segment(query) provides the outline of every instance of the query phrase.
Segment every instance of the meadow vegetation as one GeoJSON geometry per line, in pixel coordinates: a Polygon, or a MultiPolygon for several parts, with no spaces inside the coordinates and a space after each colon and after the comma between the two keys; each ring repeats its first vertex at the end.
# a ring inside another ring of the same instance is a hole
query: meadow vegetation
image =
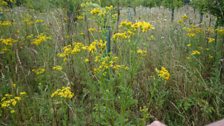
{"type": "Polygon", "coordinates": [[[114,126],[144,126],[155,120],[160,120],[169,126],[190,125],[195,126],[208,124],[224,117],[224,40],[223,13],[216,13],[224,10],[224,2],[220,4],[221,9],[216,10],[214,6],[206,6],[206,0],[202,2],[204,6],[198,4],[198,0],[194,0],[195,4],[191,5],[185,5],[178,0],[172,1],[176,4],[170,5],[171,1],[160,3],[149,3],[145,0],[137,0],[122,2],[116,1],[105,3],[98,1],[88,1],[64,0],[67,2],[47,0],[32,1],[28,0],[0,0],[0,125],[7,126],[41,125],[46,126],[50,125],[57,126],[93,126],[97,125],[114,126]],[[146,7],[141,6],[138,2],[142,2],[146,7]]]}

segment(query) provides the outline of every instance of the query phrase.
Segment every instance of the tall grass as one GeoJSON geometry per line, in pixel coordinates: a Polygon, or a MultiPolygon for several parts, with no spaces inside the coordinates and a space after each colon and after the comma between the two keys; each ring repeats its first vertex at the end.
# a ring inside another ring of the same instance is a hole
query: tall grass
{"type": "MultiPolygon", "coordinates": [[[[1,36],[0,71],[1,76],[0,81],[1,98],[0,121],[0,125],[117,125],[145,125],[156,119],[160,120],[169,125],[203,125],[216,120],[221,119],[224,115],[223,102],[223,84],[220,79],[221,71],[221,56],[222,35],[219,32],[215,42],[209,42],[208,37],[215,38],[216,34],[213,22],[209,23],[209,18],[214,19],[210,14],[202,24],[198,25],[199,16],[190,9],[183,8],[179,9],[174,22],[170,22],[169,14],[169,10],[161,8],[137,8],[137,15],[132,17],[134,23],[138,21],[148,21],[156,28],[142,33],[140,28],[129,38],[115,40],[113,36],[115,32],[116,17],[114,9],[109,10],[106,15],[100,16],[89,13],[94,7],[88,6],[83,9],[78,21],[72,23],[72,34],[68,30],[67,24],[68,20],[66,14],[62,9],[51,9],[45,12],[20,7],[4,12],[4,21],[8,21],[13,24],[6,26],[0,25],[0,32],[1,36]],[[108,36],[106,26],[111,26],[112,30],[111,39],[111,53],[105,53],[105,43],[91,51],[90,46],[95,39],[99,45],[101,39],[105,42],[108,36]],[[71,98],[61,97],[51,97],[52,93],[63,87],[70,87],[75,96],[71,98]],[[16,105],[9,105],[9,107],[1,107],[6,93],[12,95],[6,98],[11,99],[15,96],[20,96],[22,99],[17,101],[16,105]],[[31,43],[41,34],[47,36],[47,39],[37,46],[31,43]],[[166,80],[157,72],[164,66],[170,74],[170,78],[166,80]],[[83,44],[76,53],[66,53],[66,49],[76,47],[77,42],[83,44]],[[11,38],[17,41],[11,45],[2,44],[6,38],[11,38]],[[190,28],[192,30],[199,29],[194,37],[187,37],[190,28]],[[52,69],[56,66],[61,66],[63,69],[52,69]],[[44,69],[44,71],[34,72],[40,68],[44,69]],[[109,64],[113,63],[105,68],[101,65],[109,64]],[[60,52],[67,56],[59,57],[60,52]],[[182,24],[178,23],[178,20],[184,20],[182,24]],[[193,54],[193,51],[198,51],[198,54],[193,54]],[[187,19],[182,18],[186,13],[187,19]],[[122,65],[115,69],[115,65],[122,65]],[[26,95],[19,95],[25,91],[26,95]],[[209,25],[211,25],[211,31],[209,31],[209,25]],[[95,61],[98,56],[99,61],[95,61]],[[98,68],[99,72],[94,71],[98,68]]],[[[121,21],[130,19],[126,12],[131,10],[124,8],[121,12],[121,21]]],[[[126,31],[126,28],[119,28],[118,32],[126,31]]]]}

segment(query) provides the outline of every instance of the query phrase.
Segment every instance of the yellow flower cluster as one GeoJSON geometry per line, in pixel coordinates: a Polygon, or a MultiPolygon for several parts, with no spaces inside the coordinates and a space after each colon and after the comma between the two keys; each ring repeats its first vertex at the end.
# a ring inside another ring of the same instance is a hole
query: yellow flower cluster
{"type": "Polygon", "coordinates": [[[16,106],[19,101],[21,101],[21,97],[24,95],[26,95],[26,92],[20,92],[19,96],[14,96],[10,94],[5,94],[3,98],[2,96],[1,103],[0,104],[1,108],[6,109],[10,109],[10,112],[13,113],[16,111],[12,108],[16,106]]]}
{"type": "Polygon", "coordinates": [[[106,46],[106,42],[102,40],[96,40],[94,41],[90,44],[91,45],[86,46],[80,42],[76,42],[75,41],[74,46],[70,45],[68,45],[63,48],[63,52],[58,54],[59,57],[64,58],[64,61],[67,61],[67,57],[71,55],[75,55],[79,53],[83,50],[84,51],[86,51],[90,53],[96,52],[97,50],[101,52],[103,52],[105,50],[106,46]]]}
{"type": "Polygon", "coordinates": [[[154,29],[154,26],[151,24],[147,22],[143,21],[141,21],[133,23],[129,21],[128,21],[124,20],[126,21],[122,21],[119,26],[121,29],[121,27],[125,27],[129,29],[134,31],[138,29],[141,29],[142,32],[146,32],[150,30],[154,29]]]}
{"type": "Polygon", "coordinates": [[[191,27],[186,27],[182,28],[188,33],[186,35],[191,38],[195,37],[197,34],[202,32],[202,28],[199,27],[194,25],[189,26],[191,27]]]}
{"type": "Polygon", "coordinates": [[[12,24],[12,22],[7,20],[3,21],[0,21],[0,26],[11,26],[12,24]]]}
{"type": "Polygon", "coordinates": [[[57,65],[57,66],[52,67],[53,70],[58,71],[62,71],[62,66],[57,65]]]}
{"type": "Polygon", "coordinates": [[[178,23],[181,24],[185,22],[188,18],[188,16],[186,14],[182,16],[180,20],[178,20],[178,23]]]}
{"type": "Polygon", "coordinates": [[[170,78],[170,74],[168,70],[164,67],[161,67],[161,70],[156,69],[158,68],[155,69],[159,77],[163,78],[165,80],[169,80],[170,78]]]}
{"type": "Polygon", "coordinates": [[[139,29],[140,28],[142,32],[146,32],[150,30],[154,29],[154,26],[147,22],[143,21],[139,22],[137,22],[132,25],[133,28],[135,29],[139,29]]]}
{"type": "Polygon", "coordinates": [[[114,56],[114,57],[107,56],[102,58],[99,57],[101,56],[96,56],[95,58],[95,62],[100,64],[99,65],[97,68],[94,68],[94,73],[100,73],[102,72],[104,76],[107,72],[107,70],[111,69],[115,70],[115,72],[118,70],[123,69],[127,70],[128,68],[127,66],[123,65],[121,65],[117,64],[118,59],[119,58],[114,56]]]}
{"type": "Polygon", "coordinates": [[[217,33],[224,36],[224,28],[218,28],[220,29],[216,29],[217,33]]]}
{"type": "Polygon", "coordinates": [[[192,56],[195,55],[200,55],[201,53],[197,50],[193,50],[191,54],[192,56]]]}
{"type": "Polygon", "coordinates": [[[74,95],[75,94],[71,92],[71,88],[69,87],[62,87],[61,89],[57,89],[56,91],[51,94],[51,97],[58,97],[71,99],[74,95]]]}
{"type": "Polygon", "coordinates": [[[122,27],[124,27],[130,28],[133,24],[132,22],[125,20],[123,21],[119,24],[120,29],[122,27]]]}
{"type": "Polygon", "coordinates": [[[32,43],[32,44],[37,46],[46,41],[50,39],[50,37],[45,35],[42,33],[39,35],[34,39],[33,40],[31,43],[32,43]]]}
{"type": "Polygon", "coordinates": [[[138,54],[142,56],[144,56],[148,53],[147,52],[146,50],[138,49],[137,51],[137,55],[138,54]]]}
{"type": "Polygon", "coordinates": [[[215,38],[213,38],[209,37],[208,39],[208,43],[212,43],[215,42],[215,38]]]}
{"type": "Polygon", "coordinates": [[[88,31],[93,33],[94,32],[98,31],[94,28],[89,28],[88,31]]]}
{"type": "Polygon", "coordinates": [[[128,39],[133,35],[135,34],[131,31],[129,29],[127,32],[117,33],[114,34],[112,38],[112,39],[116,40],[121,39],[128,39]]]}
{"type": "Polygon", "coordinates": [[[45,71],[45,69],[43,68],[35,68],[37,69],[32,69],[32,73],[33,72],[37,75],[43,74],[45,71]]]}
{"type": "Polygon", "coordinates": [[[80,15],[78,16],[77,17],[78,20],[83,20],[84,18],[84,16],[80,15]]]}
{"type": "Polygon", "coordinates": [[[41,19],[37,19],[35,20],[29,17],[27,18],[26,18],[22,21],[27,25],[32,25],[40,23],[43,23],[45,21],[41,19]]]}
{"type": "Polygon", "coordinates": [[[138,55],[142,56],[146,56],[147,52],[147,50],[138,49],[137,52],[138,55]]]}
{"type": "Polygon", "coordinates": [[[111,5],[109,6],[104,7],[106,8],[102,8],[96,7],[98,8],[92,8],[94,9],[90,10],[90,13],[93,15],[103,16],[107,13],[111,11],[113,8],[113,6],[111,5]]]}
{"type": "Polygon", "coordinates": [[[90,13],[94,15],[98,15],[102,13],[102,10],[99,8],[95,8],[90,11],[90,13]]]}
{"type": "Polygon", "coordinates": [[[81,52],[81,51],[86,49],[86,47],[80,42],[74,42],[73,47],[72,45],[68,45],[64,47],[63,48],[63,52],[58,54],[58,57],[64,58],[64,61],[67,61],[68,56],[73,55],[75,55],[81,52]]]}
{"type": "Polygon", "coordinates": [[[143,21],[138,22],[134,23],[133,23],[129,21],[125,20],[126,21],[122,21],[119,25],[120,28],[126,28],[126,31],[117,33],[114,34],[112,38],[115,40],[122,39],[128,39],[135,34],[135,30],[136,32],[139,28],[141,32],[146,32],[150,30],[154,29],[154,26],[147,22],[143,21]]]}
{"type": "Polygon", "coordinates": [[[36,21],[35,19],[35,23],[43,23],[45,21],[41,19],[37,19],[36,21]]]}
{"type": "Polygon", "coordinates": [[[7,38],[5,39],[0,39],[0,43],[1,43],[6,46],[11,46],[18,41],[11,38],[7,38]]]}

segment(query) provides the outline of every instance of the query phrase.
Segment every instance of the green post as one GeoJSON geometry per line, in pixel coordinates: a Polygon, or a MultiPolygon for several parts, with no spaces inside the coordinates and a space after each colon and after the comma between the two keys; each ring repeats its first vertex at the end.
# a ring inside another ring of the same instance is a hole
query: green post
{"type": "Polygon", "coordinates": [[[111,27],[109,26],[105,27],[107,28],[107,32],[106,39],[107,43],[106,41],[106,50],[107,56],[111,51],[111,27]]]}

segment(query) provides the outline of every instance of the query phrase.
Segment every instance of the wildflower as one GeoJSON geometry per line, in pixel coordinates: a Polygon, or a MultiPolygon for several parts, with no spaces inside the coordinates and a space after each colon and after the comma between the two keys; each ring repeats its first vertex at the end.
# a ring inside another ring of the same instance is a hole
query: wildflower
{"type": "Polygon", "coordinates": [[[200,55],[201,53],[197,50],[193,50],[191,54],[192,55],[200,55]]]}
{"type": "Polygon", "coordinates": [[[0,39],[0,42],[5,45],[7,46],[11,46],[18,41],[11,38],[7,38],[5,39],[0,39]]]}
{"type": "Polygon", "coordinates": [[[34,38],[32,37],[35,35],[31,34],[25,37],[28,39],[34,38]]]}
{"type": "Polygon", "coordinates": [[[26,18],[22,21],[27,25],[33,25],[35,22],[30,18],[26,18]]]}
{"type": "Polygon", "coordinates": [[[51,94],[51,97],[58,97],[71,99],[74,95],[75,94],[71,92],[71,88],[69,87],[62,87],[61,89],[57,89],[56,91],[51,94]]]}
{"type": "Polygon", "coordinates": [[[138,55],[142,56],[146,56],[147,52],[146,50],[138,49],[137,52],[138,55]]]}
{"type": "Polygon", "coordinates": [[[76,18],[79,20],[83,20],[84,18],[84,16],[80,15],[76,18]]]}
{"type": "Polygon", "coordinates": [[[13,88],[16,88],[16,84],[14,82],[12,85],[13,88]]]}
{"type": "Polygon", "coordinates": [[[102,11],[100,8],[99,8],[95,8],[91,10],[90,13],[94,15],[98,15],[103,12],[102,11]]]}
{"type": "Polygon", "coordinates": [[[179,24],[183,24],[184,21],[182,20],[178,20],[178,22],[179,24]]]}
{"type": "Polygon", "coordinates": [[[88,57],[87,59],[86,57],[84,60],[85,63],[88,63],[89,61],[88,57]]]}
{"type": "Polygon", "coordinates": [[[132,22],[125,20],[126,21],[122,21],[119,26],[120,27],[127,27],[128,28],[132,26],[132,22]]]}
{"type": "Polygon", "coordinates": [[[165,80],[169,80],[170,78],[170,74],[168,70],[164,67],[161,67],[161,70],[156,69],[158,68],[155,69],[159,77],[160,77],[165,80]]]}
{"type": "Polygon", "coordinates": [[[15,110],[14,109],[16,105],[20,102],[22,98],[20,97],[23,95],[15,96],[11,95],[13,94],[5,94],[4,97],[3,96],[0,103],[0,107],[3,109],[10,109],[10,113],[15,113],[15,110]]]}
{"type": "Polygon", "coordinates": [[[186,14],[181,17],[184,21],[188,19],[188,16],[186,14]]]}
{"type": "Polygon", "coordinates": [[[97,41],[95,41],[91,43],[87,48],[87,49],[90,53],[94,53],[92,52],[96,51],[97,47],[96,49],[97,43],[97,41]]]}
{"type": "Polygon", "coordinates": [[[37,46],[46,41],[50,39],[50,37],[43,34],[38,35],[35,39],[34,38],[32,44],[33,44],[37,46]]]}
{"type": "Polygon", "coordinates": [[[15,113],[15,110],[10,110],[10,113],[15,113]]]}
{"type": "Polygon", "coordinates": [[[80,35],[83,35],[81,36],[86,35],[82,32],[80,32],[80,35]]]}
{"type": "Polygon", "coordinates": [[[186,45],[188,46],[186,47],[191,47],[193,45],[190,43],[186,45]]]}
{"type": "Polygon", "coordinates": [[[91,32],[96,32],[96,29],[94,28],[89,28],[88,31],[91,32]]]}
{"type": "Polygon", "coordinates": [[[113,9],[113,5],[109,5],[111,6],[107,6],[104,8],[108,11],[111,11],[113,9]]]}
{"type": "Polygon", "coordinates": [[[36,21],[35,19],[35,23],[43,23],[45,21],[41,19],[37,19],[36,21]]]}
{"type": "Polygon", "coordinates": [[[107,75],[106,72],[107,74],[107,70],[111,69],[115,70],[115,72],[122,69],[127,70],[128,68],[127,66],[123,65],[121,65],[117,64],[118,57],[112,56],[114,57],[105,56],[107,57],[101,57],[101,58],[98,56],[95,57],[95,62],[99,63],[99,66],[95,68],[94,69],[94,73],[103,73],[103,75],[107,75]]]}
{"type": "Polygon", "coordinates": [[[208,43],[213,43],[215,40],[215,38],[211,38],[209,37],[208,39],[208,43]]]}
{"type": "Polygon", "coordinates": [[[155,29],[154,26],[147,22],[143,21],[141,22],[137,22],[132,25],[132,28],[136,29],[140,28],[142,32],[146,32],[150,30],[155,29]]]}
{"type": "Polygon", "coordinates": [[[61,71],[62,70],[62,66],[57,65],[57,66],[52,67],[53,70],[57,71],[61,71]]]}
{"type": "Polygon", "coordinates": [[[186,35],[191,38],[195,37],[197,33],[198,34],[202,32],[202,28],[198,27],[200,26],[191,25],[190,27],[184,27],[183,30],[184,30],[188,33],[186,35]]]}
{"type": "Polygon", "coordinates": [[[28,93],[24,92],[20,92],[21,97],[22,95],[26,95],[28,93]]]}
{"type": "Polygon", "coordinates": [[[220,29],[216,29],[217,33],[221,35],[224,35],[224,28],[218,28],[220,29]]]}
{"type": "Polygon", "coordinates": [[[43,74],[45,71],[45,69],[43,68],[38,68],[36,69],[32,69],[32,73],[33,72],[37,75],[43,74]]]}
{"type": "Polygon", "coordinates": [[[11,23],[13,22],[9,21],[5,20],[7,21],[0,21],[0,26],[11,26],[13,24],[11,23]]]}
{"type": "Polygon", "coordinates": [[[195,37],[197,35],[194,33],[187,33],[187,36],[191,38],[195,37]]]}
{"type": "Polygon", "coordinates": [[[121,39],[127,39],[131,37],[127,35],[127,32],[122,32],[124,33],[115,33],[112,38],[116,40],[121,39]]]}

